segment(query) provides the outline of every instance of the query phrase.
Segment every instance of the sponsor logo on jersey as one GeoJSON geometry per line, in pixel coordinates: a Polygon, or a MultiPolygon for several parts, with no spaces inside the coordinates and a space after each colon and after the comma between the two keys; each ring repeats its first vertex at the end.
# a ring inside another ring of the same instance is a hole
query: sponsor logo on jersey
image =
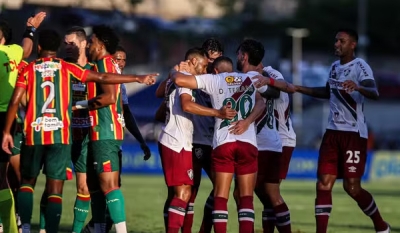
{"type": "Polygon", "coordinates": [[[62,66],[61,63],[54,62],[50,61],[47,61],[42,63],[34,65],[35,72],[36,71],[37,71],[41,73],[42,78],[49,77],[54,77],[54,73],[58,70],[60,70],[62,66]]]}
{"type": "Polygon", "coordinates": [[[81,83],[76,83],[72,85],[72,90],[75,91],[80,91],[84,92],[86,89],[86,85],[81,83]]]}
{"type": "Polygon", "coordinates": [[[241,85],[242,83],[242,78],[239,76],[227,76],[225,79],[226,83],[229,85],[241,85]]]}
{"type": "Polygon", "coordinates": [[[64,127],[63,122],[61,121],[56,117],[48,117],[44,116],[46,117],[40,117],[36,119],[36,121],[31,123],[31,125],[35,130],[37,132],[41,131],[43,128],[43,131],[54,131],[64,127]]]}

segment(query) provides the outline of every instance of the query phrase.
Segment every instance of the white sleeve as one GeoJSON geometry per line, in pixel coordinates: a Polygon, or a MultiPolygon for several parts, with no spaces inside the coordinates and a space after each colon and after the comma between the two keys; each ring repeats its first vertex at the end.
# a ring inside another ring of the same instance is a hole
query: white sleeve
{"type": "Polygon", "coordinates": [[[283,76],[279,71],[272,68],[266,67],[263,68],[263,69],[269,76],[269,77],[273,78],[277,80],[284,80],[283,76]]]}
{"type": "Polygon", "coordinates": [[[183,94],[190,94],[188,95],[192,96],[192,90],[187,88],[179,87],[177,87],[177,92],[179,96],[183,94]]]}
{"type": "Polygon", "coordinates": [[[363,60],[359,60],[361,61],[357,62],[357,78],[358,82],[362,82],[363,80],[370,79],[374,80],[373,72],[369,65],[363,60]]]}
{"type": "Polygon", "coordinates": [[[203,75],[199,75],[195,76],[197,83],[197,87],[206,93],[210,95],[214,93],[217,93],[219,86],[219,82],[220,76],[211,74],[205,74],[203,75]]]}

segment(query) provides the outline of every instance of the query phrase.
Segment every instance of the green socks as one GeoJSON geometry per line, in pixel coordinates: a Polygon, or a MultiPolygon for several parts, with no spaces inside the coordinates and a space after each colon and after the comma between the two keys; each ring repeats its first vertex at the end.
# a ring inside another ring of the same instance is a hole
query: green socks
{"type": "Polygon", "coordinates": [[[106,199],[108,208],[111,218],[115,224],[123,222],[127,221],[126,220],[125,209],[124,198],[120,189],[116,189],[109,192],[106,195],[106,199]]]}
{"type": "Polygon", "coordinates": [[[46,221],[45,222],[45,217],[47,202],[47,198],[48,196],[46,191],[44,191],[41,198],[40,205],[40,219],[39,221],[40,229],[43,230],[45,229],[45,225],[46,221]]]}
{"type": "Polygon", "coordinates": [[[72,232],[75,233],[80,233],[82,230],[84,226],[85,221],[89,212],[90,204],[91,198],[90,200],[90,195],[86,195],[80,194],[78,192],[76,199],[74,209],[74,215],[73,228],[72,232]]]}
{"type": "Polygon", "coordinates": [[[18,233],[18,229],[16,223],[16,219],[14,205],[14,201],[12,193],[10,189],[3,189],[5,190],[0,190],[0,217],[2,221],[3,225],[3,231],[6,232],[14,233],[18,233]]]}
{"type": "Polygon", "coordinates": [[[31,219],[33,208],[33,192],[34,190],[32,186],[27,184],[22,184],[19,190],[18,197],[19,206],[18,207],[18,212],[20,215],[22,225],[25,225],[26,227],[30,227],[31,219]]]}
{"type": "Polygon", "coordinates": [[[57,233],[58,231],[59,226],[61,218],[62,208],[62,195],[60,194],[49,194],[47,201],[46,213],[45,215],[46,223],[45,225],[46,233],[57,233]]]}

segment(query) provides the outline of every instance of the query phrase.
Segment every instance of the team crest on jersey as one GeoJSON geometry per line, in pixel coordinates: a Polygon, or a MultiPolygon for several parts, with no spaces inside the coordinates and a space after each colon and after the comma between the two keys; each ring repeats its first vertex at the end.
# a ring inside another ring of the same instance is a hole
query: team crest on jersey
{"type": "Polygon", "coordinates": [[[242,84],[242,78],[239,76],[227,76],[225,79],[226,83],[229,85],[238,85],[242,84]]]}
{"type": "Polygon", "coordinates": [[[187,173],[191,181],[192,179],[193,181],[193,175],[194,177],[193,171],[194,170],[191,169],[187,170],[187,173]]]}
{"type": "Polygon", "coordinates": [[[50,61],[47,61],[42,63],[34,65],[35,72],[36,71],[37,71],[41,73],[42,78],[49,77],[54,77],[54,73],[58,70],[60,70],[62,66],[61,63],[54,62],[50,61]]]}
{"type": "Polygon", "coordinates": [[[40,117],[36,119],[36,121],[31,123],[31,127],[33,127],[37,133],[43,129],[43,131],[54,131],[64,127],[63,124],[62,120],[61,122],[57,117],[48,117],[44,116],[46,117],[40,117]]]}
{"type": "Polygon", "coordinates": [[[123,126],[121,127],[125,127],[125,121],[123,115],[124,114],[118,114],[118,116],[117,121],[123,126]]]}
{"type": "Polygon", "coordinates": [[[198,159],[202,158],[203,154],[203,152],[202,148],[195,148],[195,155],[198,159]]]}
{"type": "Polygon", "coordinates": [[[344,72],[344,76],[348,76],[350,73],[350,69],[345,69],[344,72]]]}

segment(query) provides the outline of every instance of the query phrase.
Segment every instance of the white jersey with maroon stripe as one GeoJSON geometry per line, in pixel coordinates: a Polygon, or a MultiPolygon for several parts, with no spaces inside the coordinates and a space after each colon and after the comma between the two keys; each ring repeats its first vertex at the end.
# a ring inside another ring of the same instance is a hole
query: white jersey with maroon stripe
{"type": "MultiPolygon", "coordinates": [[[[197,115],[193,115],[192,118],[194,130],[193,135],[193,142],[194,144],[198,144],[212,146],[213,137],[214,131],[214,126],[215,122],[214,117],[209,117],[197,115]]],[[[196,103],[207,107],[212,108],[211,100],[209,95],[200,90],[193,90],[193,93],[195,100],[196,103]]]]}
{"type": "MultiPolygon", "coordinates": [[[[240,135],[229,134],[230,122],[245,119],[250,114],[254,107],[255,103],[255,99],[256,89],[253,83],[252,77],[259,74],[258,72],[238,73],[232,72],[234,73],[223,73],[215,75],[211,74],[207,74],[196,76],[197,84],[199,89],[210,95],[212,106],[216,109],[220,109],[225,105],[230,106],[238,112],[236,116],[233,120],[224,120],[217,118],[215,120],[213,143],[213,147],[215,148],[223,144],[230,142],[240,141],[249,143],[257,147],[255,127],[253,122],[249,127],[247,131],[240,135]]],[[[262,93],[266,90],[266,86],[259,89],[262,93]]]]}
{"type": "MultiPolygon", "coordinates": [[[[296,135],[293,128],[292,122],[290,116],[290,106],[289,95],[281,90],[279,98],[275,99],[274,104],[274,115],[276,119],[278,126],[277,128],[281,139],[282,146],[292,147],[296,147],[296,135]]],[[[270,66],[264,67],[264,71],[268,73],[269,76],[277,80],[284,80],[284,79],[281,73],[270,66]]]]}
{"type": "Polygon", "coordinates": [[[159,142],[170,149],[179,152],[183,149],[187,151],[192,151],[192,146],[193,132],[192,115],[183,111],[181,105],[180,95],[184,94],[188,94],[192,96],[192,90],[186,88],[182,88],[176,87],[174,83],[168,80],[166,86],[165,101],[167,109],[166,121],[165,125],[162,129],[161,133],[159,137],[159,142]]]}
{"type": "Polygon", "coordinates": [[[330,70],[328,82],[330,89],[330,112],[327,129],[337,130],[342,131],[359,132],[359,135],[364,138],[368,138],[368,132],[365,117],[363,112],[364,96],[357,91],[347,93],[342,86],[342,83],[347,80],[350,80],[354,82],[358,85],[364,80],[370,79],[374,81],[373,73],[370,67],[363,59],[357,58],[345,64],[341,65],[339,60],[333,63],[330,70]]]}
{"type": "Polygon", "coordinates": [[[277,123],[274,116],[274,103],[275,99],[271,98],[263,98],[264,102],[266,103],[266,107],[261,116],[256,120],[257,139],[258,151],[265,151],[282,152],[282,144],[281,139],[277,130],[277,123]]]}

